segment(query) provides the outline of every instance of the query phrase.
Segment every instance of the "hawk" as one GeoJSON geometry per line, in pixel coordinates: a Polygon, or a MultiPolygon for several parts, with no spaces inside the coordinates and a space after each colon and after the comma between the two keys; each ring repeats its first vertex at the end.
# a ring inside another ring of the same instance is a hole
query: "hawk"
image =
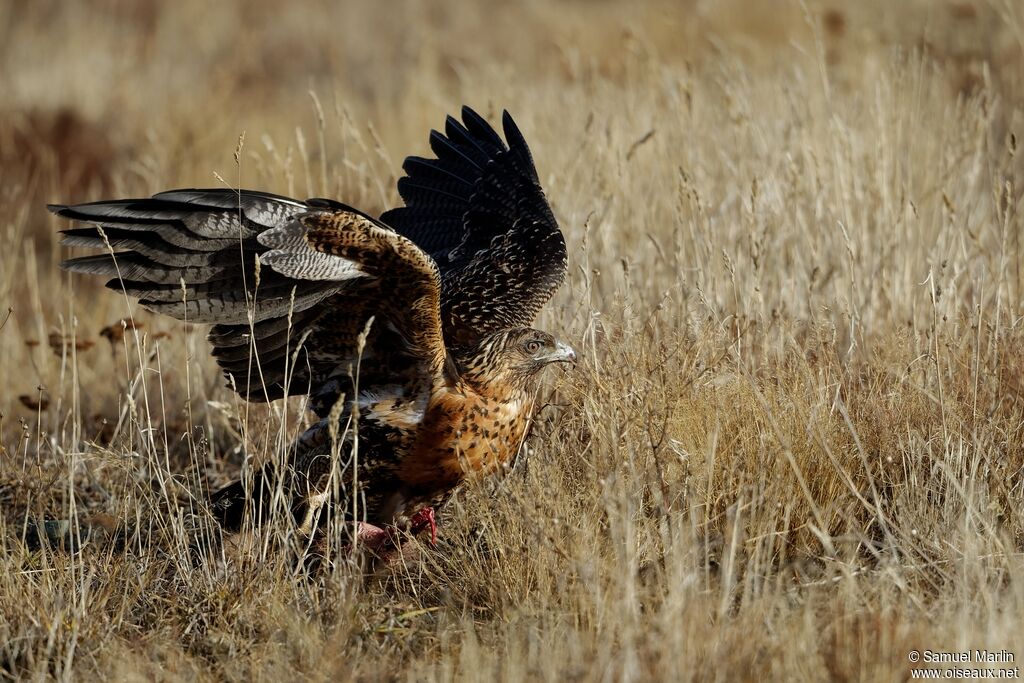
{"type": "Polygon", "coordinates": [[[102,253],[63,261],[68,271],[112,277],[106,286],[136,298],[147,309],[189,322],[210,324],[211,352],[233,388],[248,401],[264,402],[304,394],[319,421],[296,439],[284,474],[264,466],[250,491],[239,481],[212,495],[212,508],[224,528],[236,531],[249,513],[257,518],[277,486],[286,491],[300,529],[311,534],[330,495],[368,540],[395,528],[436,531],[433,512],[471,472],[493,473],[513,458],[525,437],[540,372],[551,363],[576,362],[574,349],[530,325],[566,277],[566,243],[543,192],[527,142],[507,111],[502,116],[504,139],[475,111],[463,106],[461,121],[448,116],[444,133],[430,131],[433,158],[407,157],[397,189],[405,205],[375,217],[336,201],[318,198],[301,201],[262,192],[224,189],[167,191],[149,198],[49,206],[55,214],[92,226],[63,230],[65,246],[98,248],[102,253]]]}

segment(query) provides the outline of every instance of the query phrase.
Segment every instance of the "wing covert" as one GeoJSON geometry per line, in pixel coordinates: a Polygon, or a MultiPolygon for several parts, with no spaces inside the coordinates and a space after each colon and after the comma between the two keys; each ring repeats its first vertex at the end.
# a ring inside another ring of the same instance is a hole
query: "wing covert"
{"type": "Polygon", "coordinates": [[[292,260],[315,259],[319,268],[323,262],[332,261],[350,277],[371,278],[380,284],[373,309],[385,318],[390,327],[404,342],[403,353],[425,364],[428,377],[440,378],[445,366],[446,351],[441,330],[440,308],[441,286],[439,271],[434,261],[410,240],[362,214],[340,210],[331,212],[314,212],[301,215],[294,221],[259,236],[260,243],[275,248],[260,257],[276,268],[283,256],[292,260]],[[307,255],[300,255],[303,244],[307,255]]]}

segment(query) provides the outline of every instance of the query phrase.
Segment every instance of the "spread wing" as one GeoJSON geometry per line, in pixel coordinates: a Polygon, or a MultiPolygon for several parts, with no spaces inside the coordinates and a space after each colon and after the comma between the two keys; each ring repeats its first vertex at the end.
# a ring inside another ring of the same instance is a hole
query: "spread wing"
{"type": "Polygon", "coordinates": [[[374,381],[394,382],[427,371],[426,381],[444,362],[437,303],[441,288],[435,264],[422,251],[372,218],[339,203],[320,200],[299,201],[265,193],[224,190],[181,190],[157,194],[153,198],[50,207],[56,214],[95,226],[64,231],[66,245],[102,249],[105,253],[67,260],[61,265],[70,271],[110,276],[107,286],[139,299],[147,308],[185,321],[214,324],[210,334],[214,356],[239,393],[250,400],[272,400],[286,395],[311,394],[316,412],[324,414],[347,383],[346,379],[357,359],[365,363],[366,387],[374,381]],[[360,337],[371,317],[375,319],[361,348],[360,337]]]}
{"type": "Polygon", "coordinates": [[[526,141],[508,113],[503,114],[504,141],[484,119],[467,107],[462,108],[462,122],[448,116],[444,134],[432,130],[429,142],[436,158],[407,157],[402,167],[407,175],[398,181],[398,190],[406,206],[385,212],[380,220],[411,240],[435,259],[442,277],[442,317],[446,339],[453,344],[467,344],[495,330],[529,325],[564,279],[567,268],[566,243],[538,181],[538,176],[526,141]]]}

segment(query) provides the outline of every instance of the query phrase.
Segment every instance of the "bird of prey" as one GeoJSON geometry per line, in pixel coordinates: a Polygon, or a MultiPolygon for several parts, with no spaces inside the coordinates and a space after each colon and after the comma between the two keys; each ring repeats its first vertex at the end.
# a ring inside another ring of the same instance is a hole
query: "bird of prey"
{"type": "Polygon", "coordinates": [[[238,481],[213,495],[213,510],[224,528],[233,530],[276,489],[286,491],[297,522],[307,534],[315,528],[322,502],[332,498],[351,520],[371,530],[364,538],[395,527],[436,532],[433,512],[471,472],[491,473],[512,459],[524,439],[541,370],[552,363],[576,362],[574,349],[530,324],[564,279],[567,268],[566,244],[541,187],[528,144],[507,111],[502,116],[504,139],[475,111],[463,106],[461,121],[448,116],[444,133],[430,131],[433,158],[407,157],[397,189],[405,204],[376,218],[342,203],[320,198],[301,201],[262,192],[219,189],[167,191],[149,198],[49,206],[55,214],[89,225],[63,231],[66,246],[98,248],[102,253],[63,261],[66,270],[111,277],[106,286],[138,299],[145,308],[189,322],[211,324],[212,353],[233,388],[249,401],[270,401],[292,395],[307,395],[319,422],[299,436],[291,448],[288,473],[276,474],[266,466],[250,491],[238,481]]]}

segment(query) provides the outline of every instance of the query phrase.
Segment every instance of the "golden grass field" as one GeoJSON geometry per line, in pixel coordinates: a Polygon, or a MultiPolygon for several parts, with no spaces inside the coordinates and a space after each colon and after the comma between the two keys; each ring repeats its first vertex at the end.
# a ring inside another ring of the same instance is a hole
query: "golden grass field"
{"type": "Polygon", "coordinates": [[[1024,655],[1024,371],[1021,133],[1024,122],[1024,6],[1014,0],[768,1],[450,3],[19,1],[0,6],[0,679],[287,680],[904,680],[911,676],[910,652],[986,649],[1024,655]],[[301,429],[302,405],[246,406],[223,385],[201,329],[153,316],[95,281],[60,272],[59,221],[43,205],[148,194],[176,187],[244,187],[300,196],[330,196],[375,213],[395,204],[402,157],[427,152],[427,132],[466,103],[492,120],[509,108],[532,146],[540,176],[569,244],[571,276],[537,323],[582,350],[576,370],[550,372],[526,459],[499,481],[472,482],[441,512],[438,547],[412,542],[406,557],[373,572],[341,553],[332,565],[309,569],[281,544],[278,528],[221,541],[203,507],[207,490],[238,476],[245,454],[262,462],[301,429]],[[20,539],[32,519],[105,520],[122,531],[89,541],[78,553],[28,549],[20,539]]]}

